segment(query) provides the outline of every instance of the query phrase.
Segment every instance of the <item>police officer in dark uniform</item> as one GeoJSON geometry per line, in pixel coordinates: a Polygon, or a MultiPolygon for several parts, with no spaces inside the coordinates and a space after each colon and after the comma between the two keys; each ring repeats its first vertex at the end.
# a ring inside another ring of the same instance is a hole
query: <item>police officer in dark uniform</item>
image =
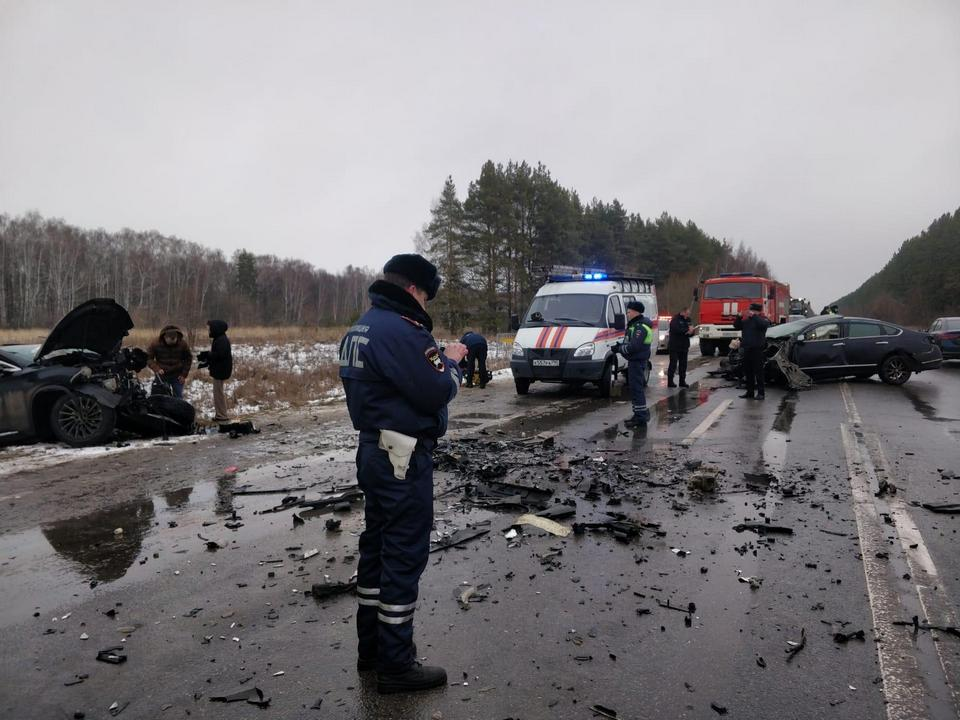
{"type": "Polygon", "coordinates": [[[378,692],[389,693],[422,690],[446,684],[444,668],[424,666],[417,662],[412,630],[420,577],[427,563],[433,518],[433,471],[432,450],[447,428],[447,405],[457,394],[461,379],[458,363],[468,352],[460,342],[448,345],[442,353],[431,334],[432,322],[425,308],[437,293],[441,280],[434,265],[418,254],[394,255],[383,268],[384,276],[368,289],[372,307],[348,330],[340,345],[340,373],[353,426],[358,430],[357,477],[365,496],[365,529],[360,537],[357,591],[358,672],[377,670],[378,692]]]}
{"type": "Polygon", "coordinates": [[[633,415],[626,422],[626,426],[645,426],[650,419],[645,396],[645,382],[653,338],[652,321],[644,316],[644,305],[638,301],[629,301],[626,306],[628,321],[623,342],[619,346],[620,351],[628,361],[628,378],[631,395],[633,415]]]}
{"type": "Polygon", "coordinates": [[[765,367],[766,361],[765,350],[766,344],[765,335],[772,322],[762,314],[762,305],[758,303],[751,303],[749,307],[749,314],[745,319],[741,314],[735,318],[733,328],[741,331],[741,351],[743,359],[743,370],[746,383],[746,393],[739,397],[746,399],[765,399],[765,367]]]}
{"type": "Polygon", "coordinates": [[[690,338],[694,331],[691,324],[689,308],[684,308],[671,319],[669,326],[668,342],[669,360],[667,375],[668,381],[668,387],[676,387],[674,380],[675,374],[679,374],[679,385],[682,389],[687,387],[686,376],[690,338]]]}
{"type": "Polygon", "coordinates": [[[469,331],[463,335],[460,341],[468,349],[467,363],[466,387],[472,388],[475,368],[479,367],[479,386],[482,390],[486,386],[488,377],[486,363],[488,344],[485,336],[473,331],[469,331]]]}

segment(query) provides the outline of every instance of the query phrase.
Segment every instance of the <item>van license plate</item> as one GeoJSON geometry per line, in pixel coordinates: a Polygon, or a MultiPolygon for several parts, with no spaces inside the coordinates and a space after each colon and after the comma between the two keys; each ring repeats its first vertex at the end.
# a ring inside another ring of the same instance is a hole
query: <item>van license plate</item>
{"type": "Polygon", "coordinates": [[[532,362],[533,366],[550,367],[559,367],[560,361],[557,359],[534,359],[532,362]]]}

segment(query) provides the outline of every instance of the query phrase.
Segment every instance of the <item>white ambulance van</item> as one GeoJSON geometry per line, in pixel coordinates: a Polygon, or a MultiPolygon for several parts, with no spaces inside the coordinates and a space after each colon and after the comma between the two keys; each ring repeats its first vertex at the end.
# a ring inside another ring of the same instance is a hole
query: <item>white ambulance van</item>
{"type": "Polygon", "coordinates": [[[608,397],[619,374],[626,374],[627,361],[611,348],[623,339],[626,322],[626,303],[634,299],[643,302],[647,318],[657,318],[658,310],[654,282],[652,277],[599,272],[548,275],[547,282],[538,290],[525,316],[512,318],[516,335],[512,350],[511,367],[518,394],[525,395],[534,381],[580,384],[588,382],[596,384],[601,397],[608,397]]]}

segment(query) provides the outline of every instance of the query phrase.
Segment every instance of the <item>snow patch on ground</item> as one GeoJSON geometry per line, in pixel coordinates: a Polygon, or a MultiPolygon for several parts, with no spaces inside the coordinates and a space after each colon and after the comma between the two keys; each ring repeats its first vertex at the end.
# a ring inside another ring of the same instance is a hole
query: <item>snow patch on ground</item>
{"type": "Polygon", "coordinates": [[[167,440],[157,439],[123,441],[120,446],[115,443],[109,445],[78,448],[59,443],[42,443],[20,446],[11,446],[0,448],[0,477],[16,472],[39,469],[77,460],[90,459],[142,449],[155,446],[168,446],[188,442],[194,442],[205,437],[204,435],[188,435],[176,437],[171,437],[167,440]]]}

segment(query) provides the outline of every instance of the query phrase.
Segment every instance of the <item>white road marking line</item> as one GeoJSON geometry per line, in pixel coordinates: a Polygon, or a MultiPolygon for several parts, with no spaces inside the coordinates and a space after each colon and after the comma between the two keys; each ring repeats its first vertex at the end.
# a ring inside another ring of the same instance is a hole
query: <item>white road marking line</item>
{"type": "MultiPolygon", "coordinates": [[[[923,611],[929,624],[944,627],[957,627],[957,617],[939,579],[940,575],[921,534],[901,494],[887,497],[890,515],[893,520],[900,543],[906,557],[911,576],[923,611]]],[[[934,646],[956,709],[960,712],[960,668],[955,659],[947,654],[948,647],[942,642],[935,642],[934,646]]],[[[891,480],[893,476],[878,435],[871,434],[865,436],[869,453],[876,458],[880,469],[891,480]]]]}
{"type": "Polygon", "coordinates": [[[709,429],[732,403],[731,398],[723,401],[708,415],[706,419],[697,426],[681,443],[684,446],[690,446],[709,429]]]}
{"type": "Polygon", "coordinates": [[[876,557],[876,553],[886,549],[883,527],[874,504],[869,481],[863,469],[864,464],[854,435],[847,423],[841,423],[841,436],[853,499],[853,504],[872,617],[877,636],[876,644],[886,700],[887,719],[892,720],[903,720],[926,717],[926,704],[924,700],[923,682],[908,634],[892,625],[893,621],[901,619],[900,604],[890,582],[887,565],[876,557]]]}
{"type": "Polygon", "coordinates": [[[848,417],[854,426],[859,426],[862,424],[862,420],[857,409],[852,396],[849,385],[844,381],[840,386],[842,398],[847,412],[848,417]]]}

